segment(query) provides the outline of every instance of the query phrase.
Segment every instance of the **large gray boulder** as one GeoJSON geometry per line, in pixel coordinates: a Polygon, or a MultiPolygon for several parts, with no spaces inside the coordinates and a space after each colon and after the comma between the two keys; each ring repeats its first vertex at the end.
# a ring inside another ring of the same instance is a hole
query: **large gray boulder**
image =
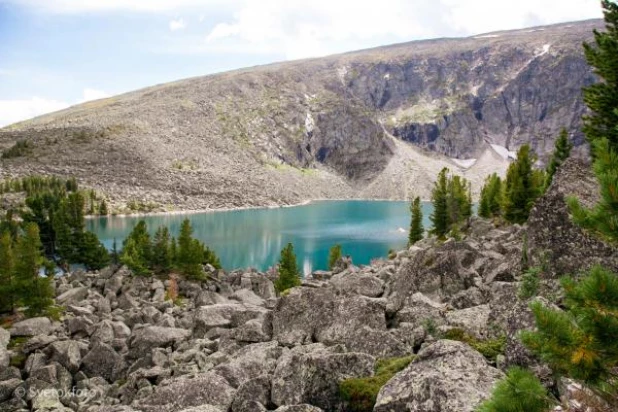
{"type": "Polygon", "coordinates": [[[295,346],[315,342],[323,342],[329,344],[345,343],[357,330],[365,326],[375,330],[386,330],[385,309],[386,305],[384,299],[374,299],[359,295],[343,296],[336,296],[330,288],[323,288],[317,289],[305,287],[294,288],[287,296],[280,298],[273,312],[273,338],[279,341],[284,346],[295,346]]]}
{"type": "Polygon", "coordinates": [[[64,341],[57,341],[49,345],[46,349],[46,353],[50,360],[57,362],[72,373],[76,373],[79,369],[81,362],[81,350],[80,345],[77,341],[69,340],[64,341]]]}
{"type": "Polygon", "coordinates": [[[80,302],[88,296],[88,287],[79,287],[73,288],[68,290],[60,295],[56,297],[56,303],[64,305],[71,304],[80,302]]]}
{"type": "Polygon", "coordinates": [[[194,328],[193,332],[195,337],[203,337],[210,329],[217,328],[227,328],[236,327],[243,324],[249,320],[257,317],[261,315],[265,315],[268,311],[262,307],[251,305],[246,305],[238,303],[227,303],[200,307],[196,310],[194,318],[194,328]]]}
{"type": "Polygon", "coordinates": [[[387,286],[388,294],[388,312],[395,313],[403,308],[407,298],[415,293],[419,292],[436,302],[446,302],[458,293],[475,286],[475,280],[482,280],[475,268],[475,263],[482,257],[478,251],[467,243],[451,241],[439,246],[419,251],[407,263],[403,264],[393,276],[387,286]]]}
{"type": "Polygon", "coordinates": [[[27,319],[16,323],[10,328],[11,337],[33,336],[38,335],[46,335],[50,333],[53,329],[52,322],[48,318],[44,317],[39,317],[27,319]]]}
{"type": "Polygon", "coordinates": [[[104,343],[98,342],[93,345],[91,349],[82,360],[81,370],[89,377],[95,377],[99,376],[105,379],[109,382],[113,382],[121,377],[127,366],[123,357],[116,352],[112,347],[104,343]]]}
{"type": "Polygon", "coordinates": [[[490,366],[482,355],[463,343],[449,340],[440,340],[428,346],[420,351],[414,361],[405,369],[394,376],[380,391],[373,412],[411,411],[418,412],[472,412],[484,400],[489,397],[497,381],[505,376],[502,372],[490,366]]]}
{"type": "Polygon", "coordinates": [[[224,378],[216,374],[210,372],[195,376],[194,378],[180,378],[166,381],[160,385],[157,386],[152,394],[142,399],[136,401],[131,405],[142,412],[176,412],[191,407],[197,407],[203,405],[208,405],[220,408],[223,411],[227,411],[231,405],[236,390],[230,386],[224,378]]]}
{"type": "Polygon", "coordinates": [[[145,356],[149,354],[153,348],[164,348],[172,346],[188,339],[191,335],[191,331],[185,329],[175,328],[170,328],[155,326],[147,326],[134,331],[129,340],[130,352],[130,356],[137,359],[145,356]]]}
{"type": "Polygon", "coordinates": [[[24,382],[20,379],[16,378],[13,378],[0,382],[0,403],[10,398],[15,390],[24,382]]]}
{"type": "Polygon", "coordinates": [[[374,372],[375,358],[366,354],[344,352],[342,347],[333,347],[327,348],[321,344],[304,345],[292,349],[281,357],[275,370],[272,380],[271,400],[276,406],[295,405],[306,403],[317,406],[326,410],[337,410],[341,405],[339,394],[339,384],[342,380],[355,377],[371,376],[374,372]]]}
{"type": "Polygon", "coordinates": [[[258,343],[249,345],[242,348],[234,353],[231,361],[217,366],[212,371],[225,378],[232,387],[237,388],[241,385],[249,380],[264,374],[272,374],[277,366],[277,361],[282,354],[284,349],[276,342],[258,343]]]}
{"type": "Polygon", "coordinates": [[[354,294],[363,295],[369,297],[378,297],[382,295],[384,291],[384,282],[373,274],[367,273],[360,273],[344,271],[333,276],[330,281],[330,285],[334,287],[337,292],[341,294],[354,294]]]}
{"type": "Polygon", "coordinates": [[[231,409],[232,412],[242,412],[266,410],[266,405],[270,405],[271,389],[271,379],[270,375],[260,375],[261,376],[248,380],[239,387],[234,397],[231,409]]]}

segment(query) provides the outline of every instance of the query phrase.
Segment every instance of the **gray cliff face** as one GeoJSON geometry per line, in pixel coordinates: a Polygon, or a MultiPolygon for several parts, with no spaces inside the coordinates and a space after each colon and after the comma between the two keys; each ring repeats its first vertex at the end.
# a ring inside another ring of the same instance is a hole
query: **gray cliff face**
{"type": "Polygon", "coordinates": [[[579,122],[584,111],[580,88],[595,81],[585,61],[581,43],[592,39],[592,29],[601,27],[601,22],[595,20],[457,39],[444,39],[413,42],[317,59],[281,63],[174,82],[84,104],[4,128],[0,132],[0,151],[9,148],[19,139],[28,139],[34,147],[22,157],[0,160],[0,175],[18,175],[33,172],[76,176],[120,202],[136,199],[183,208],[212,208],[294,203],[315,198],[377,198],[404,199],[410,191],[428,198],[435,171],[446,166],[472,180],[475,192],[488,172],[504,173],[508,161],[492,159],[491,143],[515,150],[524,143],[530,143],[542,159],[550,152],[561,127],[566,127],[576,145],[584,144],[579,122]],[[461,166],[449,159],[491,159],[481,165],[461,166]]]}

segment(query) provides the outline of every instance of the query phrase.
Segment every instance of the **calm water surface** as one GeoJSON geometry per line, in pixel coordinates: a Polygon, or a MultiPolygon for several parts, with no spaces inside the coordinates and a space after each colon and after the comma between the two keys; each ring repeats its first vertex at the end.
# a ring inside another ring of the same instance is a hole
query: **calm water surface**
{"type": "MultiPolygon", "coordinates": [[[[387,256],[389,249],[402,249],[406,244],[410,217],[409,202],[371,201],[321,201],[299,207],[212,212],[181,215],[164,215],[141,217],[111,217],[86,220],[87,228],[97,234],[110,250],[115,238],[120,249],[123,240],[140,219],[144,219],[153,235],[158,226],[165,225],[169,227],[173,235],[177,237],[182,219],[189,218],[194,228],[194,235],[216,252],[226,270],[252,267],[265,271],[279,260],[281,249],[289,242],[293,243],[300,269],[306,274],[313,270],[326,269],[329,248],[338,243],[342,245],[343,253],[351,255],[355,264],[368,264],[371,259],[387,256]]],[[[425,203],[423,207],[425,228],[429,227],[428,217],[431,212],[431,204],[425,203]]]]}

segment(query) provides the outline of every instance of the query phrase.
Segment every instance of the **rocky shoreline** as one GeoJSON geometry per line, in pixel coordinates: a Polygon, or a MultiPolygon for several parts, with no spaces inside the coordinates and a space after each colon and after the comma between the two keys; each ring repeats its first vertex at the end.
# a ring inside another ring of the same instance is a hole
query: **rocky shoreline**
{"type": "Polygon", "coordinates": [[[294,412],[351,411],[348,401],[341,396],[340,384],[347,379],[373,376],[378,360],[414,356],[412,362],[381,386],[373,411],[472,411],[490,392],[509,366],[520,365],[531,369],[569,405],[571,386],[568,381],[555,381],[547,368],[536,360],[517,339],[519,331],[533,326],[528,301],[518,298],[524,252],[535,265],[543,258],[544,269],[538,298],[550,305],[558,300],[555,289],[560,274],[576,273],[598,263],[618,269],[618,251],[594,239],[569,222],[563,196],[574,193],[586,201],[593,201],[598,191],[587,166],[573,158],[562,167],[548,192],[537,203],[526,226],[495,227],[490,221],[473,218],[468,234],[460,241],[427,239],[387,260],[360,267],[343,265],[333,272],[317,271],[283,296],[276,296],[272,274],[251,271],[218,272],[209,267],[209,280],[201,283],[178,280],[179,299],[170,300],[170,279],[135,277],[124,267],[110,267],[98,272],[76,272],[55,279],[56,301],[66,309],[56,321],[47,318],[15,319],[7,330],[0,328],[0,411],[91,412],[242,412],[265,411],[294,412]],[[569,254],[552,237],[561,236],[569,249],[582,242],[587,245],[585,254],[569,254]],[[490,355],[482,348],[482,343],[501,342],[499,353],[490,355]],[[466,343],[454,338],[463,333],[470,338],[466,343]]]}

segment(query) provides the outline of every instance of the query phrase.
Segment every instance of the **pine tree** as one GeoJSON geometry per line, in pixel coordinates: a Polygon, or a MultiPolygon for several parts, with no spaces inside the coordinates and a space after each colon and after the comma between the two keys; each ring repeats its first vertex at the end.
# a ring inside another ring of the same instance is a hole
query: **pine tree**
{"type": "Polygon", "coordinates": [[[564,127],[561,131],[559,136],[555,143],[555,148],[550,161],[547,167],[546,172],[545,189],[549,188],[550,185],[557,170],[562,164],[569,156],[573,146],[569,140],[567,131],[564,127]]]}
{"type": "Polygon", "coordinates": [[[204,264],[208,264],[212,265],[215,269],[221,269],[222,267],[219,259],[215,252],[207,247],[204,247],[203,256],[204,254],[204,264]]]}
{"type": "MultiPolygon", "coordinates": [[[[608,0],[603,0],[602,4],[607,31],[601,32],[594,30],[594,45],[584,43],[584,51],[587,62],[594,68],[594,73],[603,80],[593,84],[583,89],[584,101],[593,114],[584,117],[584,125],[583,130],[588,140],[592,144],[599,140],[604,138],[608,140],[608,147],[618,154],[618,114],[616,110],[618,106],[618,4],[608,0]]],[[[599,153],[593,150],[593,157],[596,157],[599,153]]]]}
{"type": "Polygon", "coordinates": [[[42,314],[49,306],[53,304],[53,290],[51,286],[51,278],[39,276],[39,272],[45,260],[41,253],[42,247],[40,239],[38,226],[34,223],[28,223],[24,228],[24,233],[18,238],[15,250],[16,261],[15,268],[15,277],[17,294],[20,298],[21,304],[27,307],[26,314],[30,316],[34,316],[42,314]]]}
{"type": "Polygon", "coordinates": [[[104,200],[106,199],[102,199],[99,206],[99,215],[103,216],[107,216],[109,213],[106,201],[104,200]]]}
{"type": "Polygon", "coordinates": [[[481,404],[476,410],[478,412],[545,412],[550,410],[551,406],[556,403],[550,396],[542,384],[533,373],[524,369],[517,367],[509,369],[505,378],[498,382],[490,398],[481,404]]]}
{"type": "Polygon", "coordinates": [[[606,139],[600,139],[593,143],[593,150],[597,155],[594,162],[593,169],[601,188],[601,199],[593,208],[589,209],[584,208],[575,197],[569,197],[567,200],[574,222],[586,229],[590,230],[609,241],[618,242],[618,152],[614,152],[609,146],[609,141],[606,139]]]}
{"type": "Polygon", "coordinates": [[[176,266],[182,275],[195,279],[201,279],[204,274],[202,266],[204,259],[204,245],[192,237],[193,230],[189,219],[184,219],[181,225],[180,233],[177,240],[176,266]]]}
{"type": "Polygon", "coordinates": [[[509,165],[505,185],[505,195],[503,207],[504,217],[507,221],[514,223],[524,223],[527,219],[535,199],[541,194],[541,188],[539,179],[535,179],[532,167],[533,160],[530,153],[530,148],[527,144],[520,147],[517,156],[517,160],[509,165]]]}
{"type": "Polygon", "coordinates": [[[115,237],[113,240],[111,258],[113,264],[116,265],[119,263],[119,258],[120,256],[117,247],[117,242],[115,237]]]}
{"type": "Polygon", "coordinates": [[[543,306],[540,302],[533,303],[531,307],[535,318],[536,331],[524,331],[521,337],[524,344],[550,366],[555,373],[581,381],[591,386],[604,390],[607,384],[615,381],[615,369],[618,365],[618,275],[598,266],[592,268],[586,276],[578,281],[564,277],[561,282],[564,291],[566,311],[543,306]]]}
{"type": "Polygon", "coordinates": [[[152,253],[150,235],[149,235],[145,221],[140,220],[129,235],[125,240],[123,244],[123,249],[120,261],[132,270],[137,275],[145,276],[151,273],[150,268],[152,260],[152,253]]]}
{"type": "Polygon", "coordinates": [[[12,312],[14,309],[16,300],[14,278],[15,262],[13,248],[13,240],[9,231],[5,231],[0,237],[0,313],[7,312],[12,312]]]}
{"type": "Polygon", "coordinates": [[[135,275],[142,276],[147,276],[151,274],[148,264],[145,260],[138,245],[134,239],[129,237],[125,240],[120,258],[120,262],[132,270],[135,275]]]}
{"type": "Polygon", "coordinates": [[[153,260],[152,262],[155,273],[160,274],[166,274],[171,270],[172,260],[170,253],[170,236],[168,228],[161,225],[155,233],[153,247],[153,260]]]}
{"type": "Polygon", "coordinates": [[[340,244],[336,244],[330,248],[329,253],[328,262],[328,266],[329,270],[333,270],[337,262],[342,256],[342,248],[340,244]]]}
{"type": "Polygon", "coordinates": [[[441,238],[445,237],[450,228],[447,200],[448,190],[448,181],[447,176],[448,172],[448,168],[443,168],[439,174],[437,180],[434,184],[432,192],[433,213],[431,214],[430,219],[432,221],[433,227],[431,233],[441,238]]]}
{"type": "Polygon", "coordinates": [[[98,270],[103,268],[110,263],[110,255],[105,247],[94,233],[87,231],[82,235],[82,242],[78,249],[79,251],[79,257],[77,260],[85,265],[88,270],[98,270]]]}
{"type": "Polygon", "coordinates": [[[420,197],[416,196],[411,204],[411,218],[410,229],[408,239],[408,244],[409,246],[413,245],[424,237],[424,229],[422,221],[423,219],[423,215],[421,206],[420,197]]]}
{"type": "Polygon", "coordinates": [[[279,263],[279,267],[278,271],[279,275],[275,283],[275,289],[280,293],[286,291],[287,289],[301,285],[300,274],[297,265],[292,243],[288,243],[286,247],[281,252],[281,257],[279,263]]]}

